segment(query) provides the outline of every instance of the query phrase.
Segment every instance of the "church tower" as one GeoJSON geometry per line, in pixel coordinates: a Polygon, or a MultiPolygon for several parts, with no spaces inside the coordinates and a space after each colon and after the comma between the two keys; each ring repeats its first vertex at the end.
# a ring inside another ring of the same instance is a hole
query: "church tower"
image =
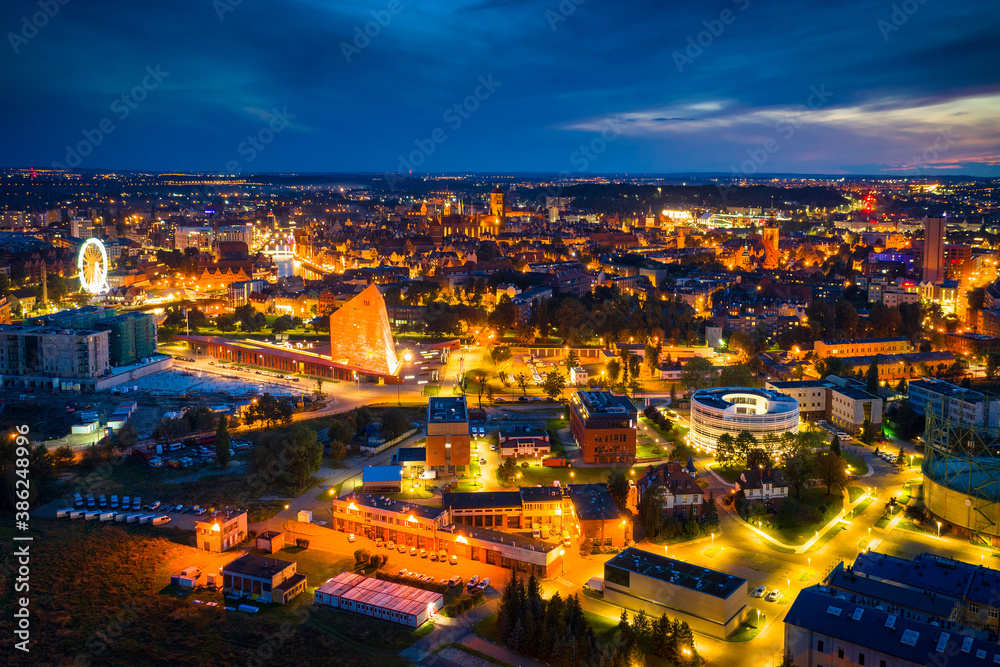
{"type": "Polygon", "coordinates": [[[501,224],[505,217],[505,210],[504,193],[498,186],[491,192],[490,199],[490,215],[496,217],[501,224]]]}

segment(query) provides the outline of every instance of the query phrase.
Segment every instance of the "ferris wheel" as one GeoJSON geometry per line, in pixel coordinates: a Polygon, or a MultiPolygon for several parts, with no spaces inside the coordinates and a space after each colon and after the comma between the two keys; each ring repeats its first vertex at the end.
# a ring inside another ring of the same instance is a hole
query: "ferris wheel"
{"type": "Polygon", "coordinates": [[[109,266],[107,253],[103,244],[99,239],[91,238],[86,240],[80,250],[78,261],[78,267],[81,284],[83,291],[93,294],[102,294],[108,291],[107,276],[109,266]]]}

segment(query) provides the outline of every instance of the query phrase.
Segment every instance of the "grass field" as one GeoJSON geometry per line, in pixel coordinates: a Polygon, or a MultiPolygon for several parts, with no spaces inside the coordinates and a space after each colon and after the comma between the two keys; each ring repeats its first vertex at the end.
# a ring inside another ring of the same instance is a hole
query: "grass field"
{"type": "Polygon", "coordinates": [[[850,467],[849,472],[852,474],[860,476],[867,474],[869,468],[867,464],[855,455],[848,452],[842,451],[841,456],[850,467]]]}
{"type": "Polygon", "coordinates": [[[743,472],[743,468],[736,466],[721,466],[717,464],[711,464],[705,467],[709,468],[729,483],[735,483],[741,473],[743,472]]]}
{"type": "Polygon", "coordinates": [[[516,480],[517,485],[524,486],[538,485],[551,486],[555,480],[559,480],[561,484],[578,483],[591,483],[606,482],[611,468],[584,468],[562,467],[546,467],[539,465],[531,465],[527,468],[518,468],[522,478],[516,480]]]}
{"type": "Polygon", "coordinates": [[[827,497],[825,488],[819,488],[803,489],[799,503],[803,507],[813,507],[820,511],[821,519],[815,523],[780,529],[763,521],[761,529],[786,544],[795,545],[801,544],[814,535],[817,529],[824,525],[843,508],[843,496],[835,493],[827,497]]]}
{"type": "MultiPolygon", "coordinates": [[[[71,664],[171,664],[175,665],[234,664],[284,665],[297,663],[328,664],[334,655],[338,665],[388,667],[408,664],[394,654],[417,639],[412,631],[393,624],[311,607],[311,592],[304,593],[286,606],[263,606],[255,617],[194,602],[222,601],[220,594],[203,590],[180,597],[168,578],[189,565],[213,572],[234,554],[211,554],[170,541],[181,531],[146,532],[109,525],[33,519],[33,526],[39,531],[32,545],[31,598],[32,621],[31,654],[9,651],[6,665],[71,664]]],[[[322,581],[320,577],[341,567],[344,561],[334,558],[327,563],[318,552],[304,551],[289,555],[310,578],[311,587],[322,581]]],[[[0,631],[12,637],[13,617],[5,613],[0,620],[0,631]]],[[[0,599],[5,608],[13,605],[9,596],[0,599]]]]}

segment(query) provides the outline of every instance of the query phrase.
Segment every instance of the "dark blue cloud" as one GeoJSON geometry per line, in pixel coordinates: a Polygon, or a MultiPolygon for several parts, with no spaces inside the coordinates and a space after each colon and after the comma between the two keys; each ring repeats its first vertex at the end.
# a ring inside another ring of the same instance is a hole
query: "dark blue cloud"
{"type": "Polygon", "coordinates": [[[391,170],[415,151],[423,155],[421,171],[582,171],[597,173],[739,170],[769,137],[780,142],[759,171],[913,173],[913,154],[922,155],[942,131],[951,132],[951,144],[918,169],[998,175],[1000,124],[993,109],[1000,98],[998,74],[1000,16],[992,2],[964,0],[907,4],[908,15],[894,1],[856,0],[818,5],[782,0],[720,0],[705,3],[603,2],[592,0],[491,0],[463,1],[183,0],[154,4],[107,0],[46,0],[59,10],[32,34],[38,1],[12,0],[0,9],[6,44],[0,46],[0,84],[7,97],[0,114],[6,132],[2,164],[46,166],[64,157],[106,119],[114,125],[81,164],[88,167],[222,170],[235,160],[243,171],[391,170]],[[266,128],[276,112],[290,119],[252,159],[238,150],[242,141],[266,128]],[[603,131],[610,139],[602,152],[584,165],[573,155],[603,131]],[[137,102],[128,97],[145,78],[147,66],[169,73],[137,102]],[[817,86],[831,93],[814,108],[806,109],[817,86]],[[480,87],[480,76],[497,83],[486,95],[480,87]]]}

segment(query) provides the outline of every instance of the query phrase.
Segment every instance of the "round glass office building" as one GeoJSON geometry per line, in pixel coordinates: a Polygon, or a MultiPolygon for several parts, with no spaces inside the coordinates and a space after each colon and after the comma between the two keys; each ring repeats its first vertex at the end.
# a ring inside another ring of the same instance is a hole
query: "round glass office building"
{"type": "Polygon", "coordinates": [[[759,441],[769,434],[779,436],[786,432],[798,433],[799,405],[794,398],[770,390],[747,387],[726,387],[696,391],[691,398],[691,408],[689,442],[693,446],[710,451],[715,451],[718,439],[725,432],[735,438],[743,431],[748,431],[759,441]]]}

